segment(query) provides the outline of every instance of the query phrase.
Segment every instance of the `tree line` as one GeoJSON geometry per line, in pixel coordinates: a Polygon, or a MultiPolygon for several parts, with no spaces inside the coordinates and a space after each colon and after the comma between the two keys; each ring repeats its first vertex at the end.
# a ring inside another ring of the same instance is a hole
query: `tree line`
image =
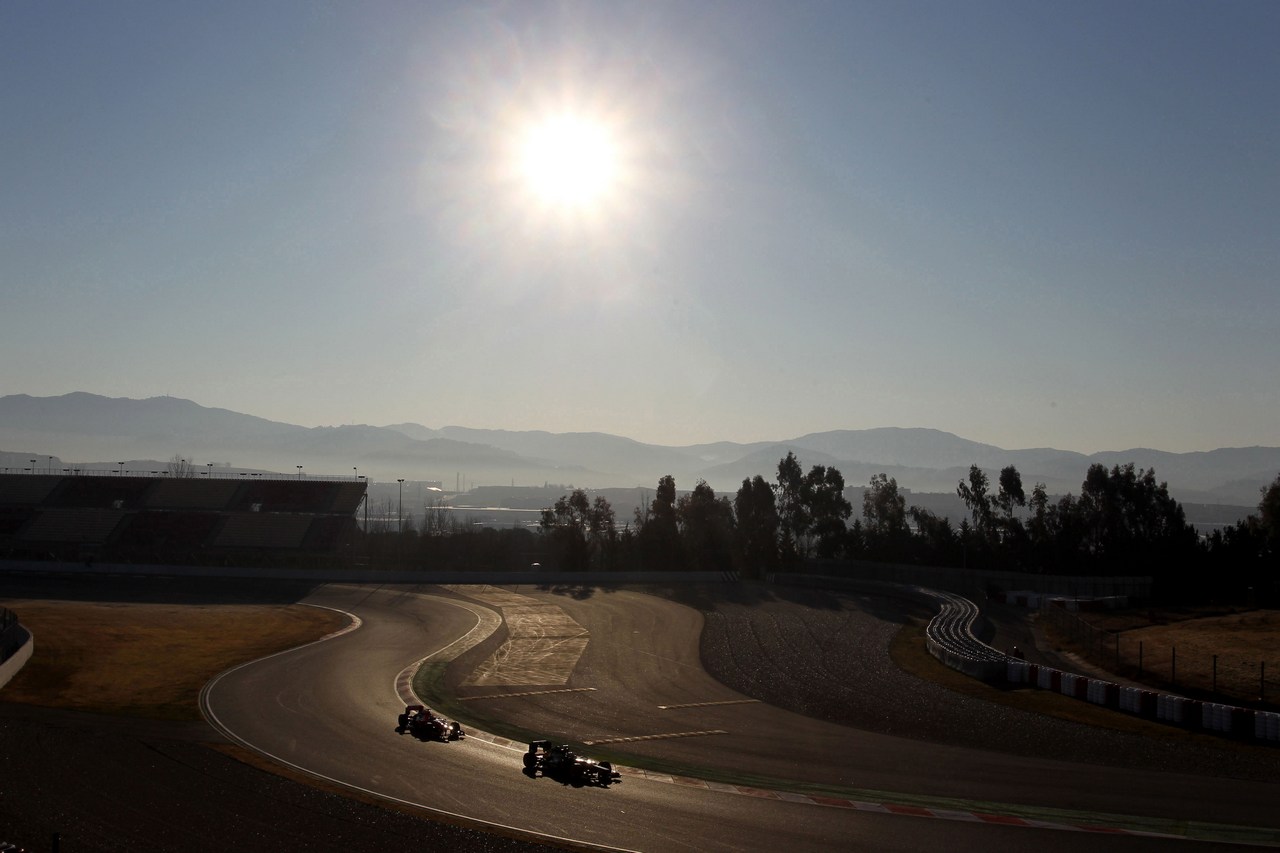
{"type": "Polygon", "coordinates": [[[959,524],[907,502],[894,478],[878,473],[863,491],[860,517],[856,518],[839,469],[816,464],[806,474],[791,452],[778,463],[776,481],[768,482],[761,476],[745,479],[734,497],[719,496],[702,480],[688,494],[678,495],[673,477],[660,478],[653,502],[636,509],[632,522],[619,526],[607,501],[577,489],[543,512],[541,526],[567,569],[645,567],[654,569],[735,570],[749,576],[793,568],[811,557],[995,569],[1046,574],[1151,575],[1164,595],[1181,598],[1209,590],[1221,595],[1274,594],[1280,571],[1280,476],[1263,490],[1257,513],[1202,538],[1152,469],[1094,464],[1087,470],[1079,493],[1052,498],[1040,482],[1028,492],[1015,465],[1003,468],[994,482],[975,464],[955,490],[969,512],[959,524]]]}
{"type": "Polygon", "coordinates": [[[1201,538],[1153,470],[1095,464],[1086,471],[1079,493],[1052,498],[1040,482],[1027,491],[1015,466],[1004,467],[994,481],[975,464],[956,488],[968,514],[958,524],[907,502],[894,478],[877,473],[863,491],[858,515],[839,469],[815,464],[806,473],[792,452],[778,462],[775,479],[745,478],[735,495],[718,495],[704,480],[682,495],[671,475],[660,477],[652,500],[636,508],[630,520],[618,520],[608,500],[575,488],[541,512],[538,537],[528,530],[467,532],[429,523],[410,536],[428,543],[417,549],[420,557],[455,560],[482,553],[481,566],[500,567],[491,561],[537,561],[549,568],[573,571],[668,570],[735,571],[748,578],[800,568],[809,559],[868,561],[1051,574],[1152,576],[1158,594],[1169,599],[1215,597],[1274,599],[1280,574],[1280,476],[1263,490],[1257,513],[1201,538]]]}

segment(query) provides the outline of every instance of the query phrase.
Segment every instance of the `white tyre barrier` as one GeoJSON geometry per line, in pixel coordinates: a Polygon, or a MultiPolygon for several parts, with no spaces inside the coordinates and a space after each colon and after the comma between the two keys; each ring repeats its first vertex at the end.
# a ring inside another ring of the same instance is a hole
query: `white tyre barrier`
{"type": "Polygon", "coordinates": [[[1185,703],[1182,698],[1163,694],[1157,694],[1157,719],[1177,724],[1182,724],[1184,720],[1185,703]]]}
{"type": "Polygon", "coordinates": [[[1206,730],[1220,732],[1230,732],[1230,707],[1216,703],[1204,703],[1203,708],[1203,721],[1202,725],[1206,730]]]}
{"type": "Polygon", "coordinates": [[[1024,661],[1020,660],[1011,659],[1006,662],[1007,678],[1010,683],[1019,684],[1025,683],[1027,679],[1028,664],[1024,661]]]}
{"type": "MultiPolygon", "coordinates": [[[[926,628],[926,644],[931,654],[948,666],[984,681],[1004,680],[1011,684],[1027,684],[1152,720],[1256,741],[1280,744],[1280,714],[1199,701],[1094,679],[1036,664],[998,652],[978,639],[973,630],[980,614],[977,606],[960,595],[917,587],[912,589],[934,600],[940,610],[926,628]]],[[[1031,595],[1020,593],[1016,597],[1025,602],[1031,595]]]]}
{"type": "Polygon", "coordinates": [[[1255,718],[1254,734],[1256,739],[1274,742],[1280,742],[1280,714],[1272,712],[1259,712],[1255,718]]]}

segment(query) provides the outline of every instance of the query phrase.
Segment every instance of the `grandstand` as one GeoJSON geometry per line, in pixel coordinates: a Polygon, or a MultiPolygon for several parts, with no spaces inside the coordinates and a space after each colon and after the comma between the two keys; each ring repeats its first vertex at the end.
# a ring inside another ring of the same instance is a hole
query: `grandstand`
{"type": "Polygon", "coordinates": [[[199,564],[235,560],[250,561],[267,554],[275,560],[340,555],[351,548],[359,533],[354,516],[365,497],[366,481],[257,477],[251,479],[110,475],[65,476],[21,473],[0,475],[0,558],[86,560],[199,564]]]}

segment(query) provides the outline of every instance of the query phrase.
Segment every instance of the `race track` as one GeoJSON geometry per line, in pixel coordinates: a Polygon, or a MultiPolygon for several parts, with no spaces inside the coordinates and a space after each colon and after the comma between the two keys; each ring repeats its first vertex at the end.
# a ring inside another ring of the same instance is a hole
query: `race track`
{"type": "MultiPolygon", "coordinates": [[[[208,719],[229,737],[282,763],[381,797],[566,841],[642,851],[1014,849],[1077,850],[1083,843],[1100,850],[1169,850],[1168,837],[1084,832],[1079,813],[1127,815],[1131,831],[1149,817],[1158,831],[1177,821],[1256,825],[1277,819],[1280,784],[1055,760],[922,742],[815,720],[738,694],[704,672],[699,653],[702,613],[670,600],[638,592],[596,590],[577,595],[554,594],[534,588],[328,586],[314,591],[305,603],[352,613],[359,625],[342,635],[231,670],[209,684],[201,700],[208,719]],[[451,687],[463,702],[545,737],[570,739],[690,769],[679,778],[628,774],[610,789],[568,787],[521,774],[520,745],[474,737],[455,743],[425,743],[395,733],[408,668],[424,659],[457,659],[450,671],[451,687]],[[811,784],[829,796],[830,805],[815,805],[812,798],[694,783],[698,767],[744,779],[785,779],[811,784]],[[876,809],[876,792],[926,796],[931,818],[876,809]],[[1030,808],[1032,819],[1071,828],[1041,829],[1007,824],[1030,808]]],[[[1177,849],[1215,849],[1215,842],[1179,841],[1177,849]]],[[[849,626],[875,629],[875,614],[849,626]]]]}

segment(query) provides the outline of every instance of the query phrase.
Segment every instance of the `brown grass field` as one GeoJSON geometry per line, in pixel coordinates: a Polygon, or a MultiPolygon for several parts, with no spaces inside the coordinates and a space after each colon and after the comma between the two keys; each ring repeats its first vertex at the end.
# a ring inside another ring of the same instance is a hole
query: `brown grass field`
{"type": "Polygon", "coordinates": [[[0,603],[16,613],[21,623],[33,633],[36,652],[28,663],[0,692],[0,700],[155,719],[199,720],[198,696],[202,686],[220,672],[235,665],[315,640],[347,625],[345,617],[331,611],[299,605],[190,605],[89,603],[76,601],[8,600],[0,603]]]}
{"type": "Polygon", "coordinates": [[[1158,688],[1234,704],[1245,704],[1272,709],[1280,705],[1280,611],[1160,610],[1138,609],[1108,613],[1082,613],[1078,624],[1071,614],[1042,613],[1047,636],[1057,647],[1077,653],[1106,670],[1158,688]]]}

